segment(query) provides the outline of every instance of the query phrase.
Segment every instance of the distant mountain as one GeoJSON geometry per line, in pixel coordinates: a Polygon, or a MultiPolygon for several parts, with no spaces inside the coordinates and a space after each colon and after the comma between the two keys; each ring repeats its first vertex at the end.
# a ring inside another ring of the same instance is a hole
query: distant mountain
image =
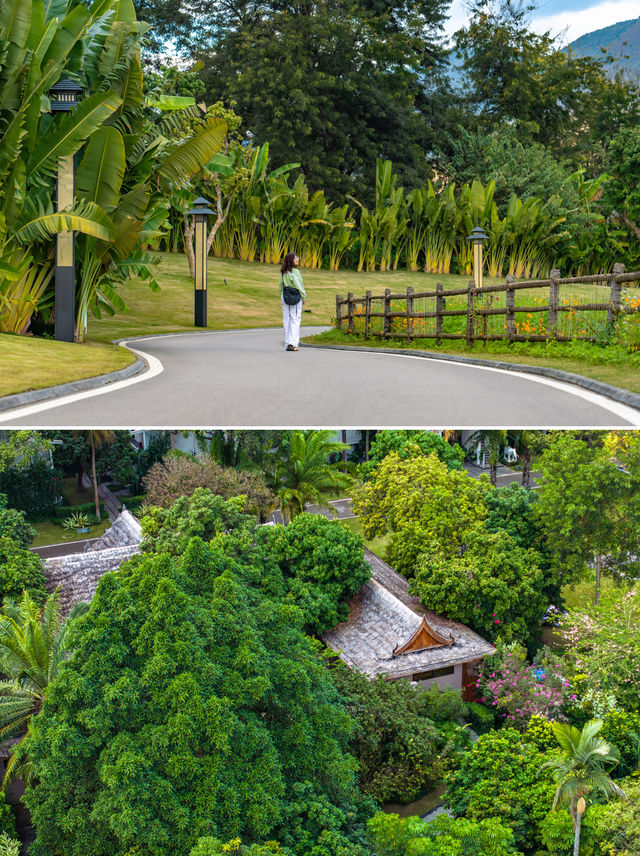
{"type": "Polygon", "coordinates": [[[640,74],[640,18],[617,23],[605,28],[588,33],[569,44],[574,53],[579,56],[590,56],[599,57],[603,48],[614,58],[613,69],[621,68],[634,74],[640,74]]]}

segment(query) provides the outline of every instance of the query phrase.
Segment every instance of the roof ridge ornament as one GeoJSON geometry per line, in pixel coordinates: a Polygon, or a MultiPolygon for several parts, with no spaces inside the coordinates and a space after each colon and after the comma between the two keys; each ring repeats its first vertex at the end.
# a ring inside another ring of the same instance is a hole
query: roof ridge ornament
{"type": "Polygon", "coordinates": [[[435,647],[451,646],[456,642],[450,631],[448,637],[437,632],[429,623],[423,614],[420,625],[408,641],[400,647],[396,645],[391,655],[394,657],[404,653],[412,653],[435,647]]]}

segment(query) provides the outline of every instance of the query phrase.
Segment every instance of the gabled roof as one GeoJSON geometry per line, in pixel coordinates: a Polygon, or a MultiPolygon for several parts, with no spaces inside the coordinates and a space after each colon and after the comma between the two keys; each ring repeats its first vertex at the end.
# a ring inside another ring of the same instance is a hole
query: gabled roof
{"type": "Polygon", "coordinates": [[[346,664],[372,677],[378,674],[385,674],[392,678],[408,677],[418,672],[453,666],[478,659],[493,652],[493,647],[463,624],[445,618],[423,608],[418,599],[409,594],[407,581],[379,558],[369,551],[365,551],[365,557],[371,568],[372,577],[351,600],[349,619],[322,636],[325,643],[340,655],[346,664]]]}

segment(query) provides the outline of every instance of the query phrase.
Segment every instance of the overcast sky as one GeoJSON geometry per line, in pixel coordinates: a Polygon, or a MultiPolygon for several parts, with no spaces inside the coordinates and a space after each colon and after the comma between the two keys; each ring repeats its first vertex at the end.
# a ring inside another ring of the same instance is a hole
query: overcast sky
{"type": "MultiPolygon", "coordinates": [[[[551,31],[554,35],[567,33],[562,39],[562,43],[569,43],[584,34],[626,20],[630,20],[640,16],[640,0],[605,0],[601,2],[593,0],[541,0],[539,7],[531,17],[532,28],[540,32],[551,31]]],[[[445,31],[450,34],[465,24],[467,17],[464,0],[453,0],[451,8],[451,16],[445,31]]]]}

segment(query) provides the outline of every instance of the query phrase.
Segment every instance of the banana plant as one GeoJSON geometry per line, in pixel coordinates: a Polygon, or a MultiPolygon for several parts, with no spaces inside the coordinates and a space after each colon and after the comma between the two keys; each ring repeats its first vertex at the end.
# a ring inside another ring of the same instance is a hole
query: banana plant
{"type": "Polygon", "coordinates": [[[477,226],[485,227],[488,223],[491,213],[495,188],[495,181],[491,180],[485,187],[479,180],[474,180],[470,186],[465,184],[461,189],[458,199],[458,206],[461,214],[456,249],[459,272],[470,275],[472,271],[472,260],[473,256],[471,242],[466,239],[473,228],[477,226]]]}
{"type": "Polygon", "coordinates": [[[348,204],[332,210],[327,216],[330,227],[328,242],[328,258],[329,270],[337,271],[346,253],[353,245],[357,239],[355,231],[355,222],[350,213],[348,204]]]}

